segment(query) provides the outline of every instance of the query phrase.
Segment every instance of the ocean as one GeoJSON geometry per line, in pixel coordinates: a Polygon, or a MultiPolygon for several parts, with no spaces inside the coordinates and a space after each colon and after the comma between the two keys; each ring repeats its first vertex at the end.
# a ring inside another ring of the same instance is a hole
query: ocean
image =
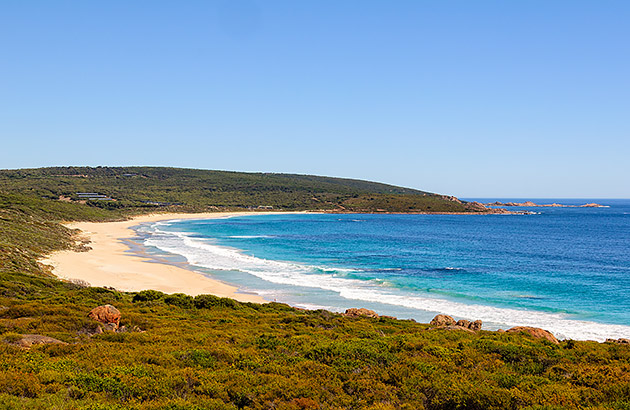
{"type": "MultiPolygon", "coordinates": [[[[484,329],[493,330],[515,326],[532,326],[545,328],[560,338],[603,341],[607,338],[630,338],[630,200],[582,199],[578,200],[534,199],[536,203],[557,203],[572,205],[594,202],[608,206],[604,208],[508,208],[536,212],[529,215],[392,215],[370,214],[298,214],[252,215],[218,219],[161,221],[136,227],[141,243],[150,254],[178,263],[187,262],[191,268],[212,277],[237,286],[244,292],[256,293],[267,299],[305,308],[341,311],[351,307],[365,307],[381,314],[427,322],[438,313],[450,314],[457,319],[482,320],[484,329]]],[[[518,199],[493,198],[480,201],[523,201],[518,199]]]]}

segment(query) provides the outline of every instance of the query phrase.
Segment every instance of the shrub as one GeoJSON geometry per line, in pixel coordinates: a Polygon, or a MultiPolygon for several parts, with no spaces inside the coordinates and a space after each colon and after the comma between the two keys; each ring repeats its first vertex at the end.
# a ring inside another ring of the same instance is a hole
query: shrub
{"type": "Polygon", "coordinates": [[[189,308],[193,307],[193,297],[182,293],[173,293],[175,294],[168,295],[164,297],[164,302],[170,305],[174,305],[183,308],[189,308]]]}
{"type": "Polygon", "coordinates": [[[182,363],[184,365],[188,367],[212,368],[215,365],[216,361],[215,357],[209,352],[204,350],[196,349],[192,349],[187,351],[180,353],[176,355],[182,363]]]}
{"type": "Polygon", "coordinates": [[[228,298],[223,298],[212,295],[206,294],[202,294],[204,295],[199,295],[194,298],[194,306],[199,309],[207,309],[213,307],[223,307],[236,309],[236,308],[240,307],[240,303],[232,299],[228,298]]]}
{"type": "Polygon", "coordinates": [[[134,295],[132,300],[134,303],[139,302],[147,302],[159,300],[163,298],[165,294],[159,291],[153,290],[144,290],[139,292],[134,295]]]}

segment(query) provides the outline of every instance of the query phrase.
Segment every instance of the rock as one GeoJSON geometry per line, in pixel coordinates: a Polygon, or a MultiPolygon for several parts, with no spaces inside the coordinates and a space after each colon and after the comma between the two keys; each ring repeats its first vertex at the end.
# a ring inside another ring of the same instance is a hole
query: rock
{"type": "Polygon", "coordinates": [[[622,338],[619,339],[606,339],[605,343],[627,344],[630,344],[630,339],[622,338]]]}
{"type": "Polygon", "coordinates": [[[478,202],[474,201],[473,202],[469,202],[465,204],[466,209],[474,211],[485,211],[489,209],[484,205],[478,202]]]}
{"type": "Polygon", "coordinates": [[[34,345],[39,344],[67,344],[67,343],[51,337],[39,335],[31,334],[24,334],[21,339],[14,342],[17,345],[24,348],[29,348],[34,345]]]}
{"type": "Polygon", "coordinates": [[[542,329],[533,327],[523,326],[519,326],[508,329],[506,332],[511,333],[519,333],[523,332],[528,334],[535,338],[541,338],[549,341],[555,344],[559,344],[559,342],[552,333],[542,329]]]}
{"type": "Polygon", "coordinates": [[[111,329],[115,332],[118,328],[120,323],[121,314],[120,311],[111,305],[103,305],[92,309],[87,316],[105,325],[105,330],[111,329]]]}
{"type": "Polygon", "coordinates": [[[361,317],[378,318],[379,316],[377,313],[371,310],[363,308],[350,308],[345,311],[344,315],[347,317],[354,317],[352,318],[361,317]]]}
{"type": "Polygon", "coordinates": [[[472,322],[468,320],[462,319],[457,321],[456,326],[459,326],[470,330],[474,332],[481,330],[482,322],[481,320],[477,320],[473,322],[472,322]]]}
{"type": "Polygon", "coordinates": [[[476,331],[480,331],[482,327],[482,321],[480,320],[475,320],[475,321],[469,324],[468,328],[476,332],[476,331]]]}
{"type": "Polygon", "coordinates": [[[456,321],[451,317],[447,315],[440,314],[436,316],[431,320],[430,324],[434,326],[447,326],[456,325],[456,321]]]}
{"type": "Polygon", "coordinates": [[[466,320],[462,319],[457,321],[456,325],[459,326],[467,328],[469,328],[471,324],[472,323],[468,320],[466,320]]]}
{"type": "Polygon", "coordinates": [[[91,337],[92,336],[96,335],[101,334],[103,333],[103,329],[101,325],[101,324],[94,323],[90,323],[82,328],[82,329],[77,333],[86,335],[91,337]]]}

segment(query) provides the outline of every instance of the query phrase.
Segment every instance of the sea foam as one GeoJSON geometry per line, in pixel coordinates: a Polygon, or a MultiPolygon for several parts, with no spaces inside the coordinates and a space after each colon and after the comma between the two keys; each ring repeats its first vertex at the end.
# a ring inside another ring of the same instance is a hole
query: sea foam
{"type": "MultiPolygon", "coordinates": [[[[143,231],[148,235],[143,244],[154,247],[166,252],[183,256],[191,265],[211,270],[236,271],[247,273],[266,281],[277,284],[319,289],[333,292],[343,299],[370,302],[403,307],[424,312],[437,312],[471,320],[481,319],[489,329],[506,328],[514,326],[528,326],[539,327],[550,331],[561,339],[590,340],[602,341],[608,338],[630,338],[630,326],[608,324],[571,319],[567,314],[505,308],[476,304],[469,304],[425,295],[409,293],[391,286],[389,282],[376,279],[362,280],[347,278],[346,273],[359,271],[321,266],[315,266],[285,261],[269,260],[249,255],[238,249],[213,244],[211,239],[201,239],[182,232],[172,232],[161,228],[168,226],[169,222],[157,222],[143,231]]],[[[312,307],[321,306],[312,303],[312,307]]],[[[445,270],[458,269],[449,267],[445,270]]]]}

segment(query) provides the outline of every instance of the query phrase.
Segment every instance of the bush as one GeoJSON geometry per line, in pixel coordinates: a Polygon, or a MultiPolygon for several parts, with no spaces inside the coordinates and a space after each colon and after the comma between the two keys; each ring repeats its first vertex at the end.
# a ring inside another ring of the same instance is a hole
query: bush
{"type": "Polygon", "coordinates": [[[236,308],[240,307],[240,303],[232,299],[228,298],[223,298],[212,295],[206,294],[202,294],[204,295],[199,295],[194,298],[194,306],[199,309],[208,309],[212,307],[223,307],[236,309],[236,308]]]}
{"type": "Polygon", "coordinates": [[[162,299],[165,295],[164,293],[159,291],[153,290],[144,290],[139,292],[134,295],[132,300],[134,303],[139,302],[147,302],[154,301],[162,299]]]}
{"type": "Polygon", "coordinates": [[[210,352],[203,350],[196,349],[192,349],[178,354],[177,356],[184,366],[190,367],[211,368],[215,365],[216,359],[210,352]]]}
{"type": "Polygon", "coordinates": [[[168,295],[164,297],[164,302],[170,305],[174,305],[183,308],[189,308],[193,307],[193,297],[182,293],[173,293],[175,294],[168,295]]]}

